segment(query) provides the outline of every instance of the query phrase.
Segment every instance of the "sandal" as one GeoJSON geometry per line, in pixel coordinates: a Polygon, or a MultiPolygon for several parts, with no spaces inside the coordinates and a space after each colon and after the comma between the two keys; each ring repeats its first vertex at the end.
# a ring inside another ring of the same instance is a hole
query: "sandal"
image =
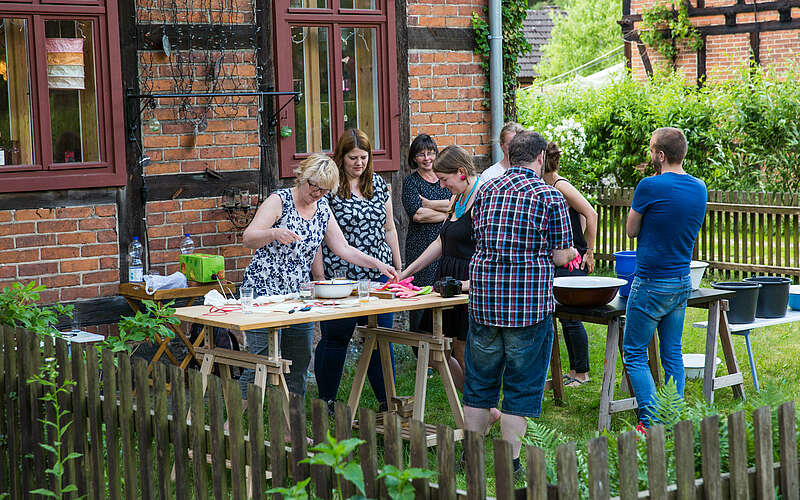
{"type": "Polygon", "coordinates": [[[579,387],[589,382],[590,382],[591,379],[587,378],[586,380],[581,380],[573,377],[567,376],[566,376],[565,387],[579,387]]]}

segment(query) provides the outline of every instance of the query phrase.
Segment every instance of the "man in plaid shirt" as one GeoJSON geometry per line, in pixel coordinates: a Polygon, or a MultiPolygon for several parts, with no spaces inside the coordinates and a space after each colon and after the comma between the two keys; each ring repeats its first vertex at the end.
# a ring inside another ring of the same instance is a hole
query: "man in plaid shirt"
{"type": "Polygon", "coordinates": [[[552,290],[554,267],[566,265],[578,255],[573,246],[567,203],[558,190],[547,184],[540,177],[547,142],[539,133],[525,131],[517,134],[509,146],[510,167],[503,176],[488,181],[481,189],[472,209],[476,250],[470,264],[470,327],[465,356],[466,367],[464,397],[466,429],[484,433],[489,425],[490,409],[496,407],[502,380],[504,398],[502,406],[501,427],[503,438],[512,443],[515,471],[519,469],[520,438],[526,431],[525,417],[539,417],[554,333],[552,319],[555,306],[552,290]]]}

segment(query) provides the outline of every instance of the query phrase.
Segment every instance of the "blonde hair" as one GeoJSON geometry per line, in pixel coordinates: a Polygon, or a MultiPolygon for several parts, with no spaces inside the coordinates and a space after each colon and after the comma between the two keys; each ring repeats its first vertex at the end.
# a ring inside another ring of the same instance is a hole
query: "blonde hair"
{"type": "Polygon", "coordinates": [[[333,159],[326,155],[321,153],[314,153],[302,161],[294,171],[295,177],[295,185],[298,186],[303,183],[309,181],[323,189],[334,191],[338,188],[339,182],[339,177],[338,168],[333,159]]]}
{"type": "Polygon", "coordinates": [[[498,142],[501,146],[502,145],[507,143],[506,137],[512,134],[516,135],[518,133],[523,131],[524,127],[518,123],[512,121],[512,122],[506,122],[499,133],[498,142]]]}

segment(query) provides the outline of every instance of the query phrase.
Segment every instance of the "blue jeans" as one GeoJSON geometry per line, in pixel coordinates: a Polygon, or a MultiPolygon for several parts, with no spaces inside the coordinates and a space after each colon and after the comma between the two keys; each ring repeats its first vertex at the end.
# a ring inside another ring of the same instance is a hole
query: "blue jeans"
{"type": "MultiPolygon", "coordinates": [[[[281,358],[291,360],[290,372],[285,377],[289,392],[295,393],[304,396],[306,388],[306,374],[310,361],[313,342],[314,328],[313,323],[303,323],[281,328],[279,334],[280,350],[281,358]]],[[[268,355],[268,329],[258,329],[245,332],[248,352],[264,356],[268,355]]],[[[253,383],[255,372],[251,369],[245,369],[242,373],[240,380],[243,396],[246,397],[247,385],[253,383]]]]}
{"type": "Polygon", "coordinates": [[[659,350],[666,380],[673,379],[679,395],[683,398],[685,378],[681,344],[686,305],[691,292],[691,281],[689,275],[679,278],[650,279],[635,277],[627,300],[625,326],[623,341],[623,357],[639,408],[639,419],[649,427],[656,389],[648,363],[647,349],[657,327],[659,335],[659,350]]]}
{"type": "MultiPolygon", "coordinates": [[[[319,398],[326,401],[336,399],[341,379],[349,342],[353,334],[356,325],[367,325],[367,316],[355,318],[347,318],[321,322],[321,338],[316,347],[314,359],[314,370],[319,392],[319,398]]],[[[387,401],[379,349],[375,349],[372,354],[367,374],[369,381],[377,400],[382,403],[387,401]]],[[[380,327],[391,328],[393,324],[393,313],[378,314],[378,323],[380,327]]],[[[394,362],[392,344],[390,343],[390,353],[394,370],[394,362]]]]}
{"type": "Polygon", "coordinates": [[[535,418],[540,417],[544,387],[547,376],[554,334],[552,315],[547,315],[541,322],[525,327],[499,327],[480,324],[470,318],[465,355],[465,383],[463,403],[468,406],[487,409],[496,407],[502,380],[503,394],[502,412],[512,415],[535,418]]]}

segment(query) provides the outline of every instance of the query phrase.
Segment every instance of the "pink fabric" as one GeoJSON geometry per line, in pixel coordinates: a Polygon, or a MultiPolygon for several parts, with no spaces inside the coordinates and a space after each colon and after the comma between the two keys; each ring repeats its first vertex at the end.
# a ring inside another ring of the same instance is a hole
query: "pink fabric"
{"type": "Polygon", "coordinates": [[[46,48],[47,52],[77,52],[82,53],[84,41],[83,38],[47,38],[46,43],[46,48]]]}

